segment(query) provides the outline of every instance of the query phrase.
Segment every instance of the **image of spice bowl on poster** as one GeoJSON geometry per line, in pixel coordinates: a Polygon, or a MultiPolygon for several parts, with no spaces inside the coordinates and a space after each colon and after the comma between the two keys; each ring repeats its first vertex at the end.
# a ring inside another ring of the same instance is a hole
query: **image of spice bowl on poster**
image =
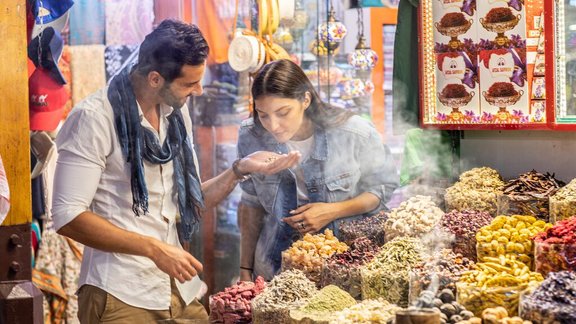
{"type": "Polygon", "coordinates": [[[437,44],[445,45],[454,50],[460,49],[465,39],[474,43],[478,43],[477,32],[477,23],[474,14],[476,10],[476,0],[433,0],[433,7],[434,38],[437,44]]]}
{"type": "Polygon", "coordinates": [[[522,0],[488,0],[478,2],[478,11],[477,15],[479,23],[478,32],[478,37],[481,43],[493,42],[498,47],[510,47],[510,43],[513,36],[522,40],[526,40],[526,34],[525,7],[522,0]]]}
{"type": "Polygon", "coordinates": [[[476,123],[480,122],[480,117],[479,100],[478,95],[480,90],[478,81],[477,66],[466,52],[449,52],[436,55],[437,105],[436,103],[437,111],[434,117],[436,123],[462,124],[465,123],[476,123]]]}
{"type": "Polygon", "coordinates": [[[480,79],[482,119],[482,123],[526,123],[530,121],[530,116],[531,112],[529,104],[528,86],[526,79],[526,57],[525,52],[520,52],[515,49],[507,49],[503,48],[494,50],[480,50],[479,57],[480,79]]]}

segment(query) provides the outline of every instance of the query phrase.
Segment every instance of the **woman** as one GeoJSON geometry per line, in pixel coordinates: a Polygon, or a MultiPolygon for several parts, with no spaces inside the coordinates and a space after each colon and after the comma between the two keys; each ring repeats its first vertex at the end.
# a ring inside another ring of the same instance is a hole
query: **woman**
{"type": "Polygon", "coordinates": [[[289,247],[291,243],[305,233],[316,233],[330,227],[338,236],[338,224],[343,221],[372,214],[383,208],[397,184],[397,174],[389,152],[382,142],[378,133],[370,122],[345,110],[332,107],[321,101],[310,81],[298,65],[289,60],[278,60],[270,63],[262,68],[254,79],[252,94],[254,101],[253,118],[244,122],[240,130],[238,149],[240,158],[259,150],[266,150],[285,153],[298,150],[302,156],[297,167],[272,175],[254,174],[240,185],[243,191],[239,213],[241,236],[241,280],[248,280],[254,275],[260,275],[269,280],[281,268],[281,252],[289,247]]]}

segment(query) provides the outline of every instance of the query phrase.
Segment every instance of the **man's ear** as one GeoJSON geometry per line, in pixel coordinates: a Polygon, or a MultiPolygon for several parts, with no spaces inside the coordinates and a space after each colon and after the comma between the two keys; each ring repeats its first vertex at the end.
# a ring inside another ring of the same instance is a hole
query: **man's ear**
{"type": "Polygon", "coordinates": [[[154,88],[158,88],[162,87],[165,81],[163,77],[156,71],[152,71],[148,73],[147,79],[150,86],[150,87],[154,88]]]}

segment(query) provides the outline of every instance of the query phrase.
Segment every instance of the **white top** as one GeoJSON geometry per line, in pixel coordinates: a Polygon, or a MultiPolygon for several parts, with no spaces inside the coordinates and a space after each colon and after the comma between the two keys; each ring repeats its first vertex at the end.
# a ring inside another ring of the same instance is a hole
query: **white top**
{"type": "Polygon", "coordinates": [[[310,137],[304,140],[300,141],[290,141],[286,142],[287,145],[290,151],[299,151],[301,154],[301,159],[299,163],[294,167],[290,169],[293,173],[295,177],[297,189],[298,205],[299,207],[301,201],[308,201],[308,193],[302,168],[301,168],[300,164],[307,160],[310,157],[314,143],[314,136],[310,136],[310,137]]]}
{"type": "MultiPolygon", "coordinates": [[[[107,87],[91,95],[77,105],[71,112],[59,133],[56,141],[59,154],[54,182],[53,207],[52,211],[55,229],[58,230],[83,212],[89,210],[101,216],[120,228],[155,238],[181,248],[178,238],[176,220],[178,215],[177,192],[173,183],[173,162],[157,165],[144,161],[145,178],[149,196],[149,213],[138,217],[132,212],[130,165],[125,162],[116,133],[113,110],[107,98],[107,87]]],[[[170,275],[159,270],[151,259],[145,257],[116,253],[108,253],[86,246],[84,250],[79,285],[89,284],[99,287],[129,305],[152,310],[169,310],[171,299],[170,275]]],[[[196,297],[200,287],[200,279],[196,277],[184,284],[176,283],[179,291],[187,305],[196,297]]],[[[173,107],[163,106],[161,110],[159,139],[162,144],[166,136],[168,123],[166,118],[172,111],[173,107]]],[[[187,107],[183,106],[182,112],[186,128],[191,139],[192,129],[187,107]]],[[[142,125],[158,134],[144,117],[139,106],[139,112],[142,125]]],[[[198,167],[195,153],[194,159],[198,167]]]]}

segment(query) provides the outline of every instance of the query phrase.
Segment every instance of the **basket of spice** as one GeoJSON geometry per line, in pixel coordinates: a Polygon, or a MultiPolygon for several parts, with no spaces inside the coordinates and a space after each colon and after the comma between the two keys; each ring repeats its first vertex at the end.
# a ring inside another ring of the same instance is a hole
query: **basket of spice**
{"type": "Polygon", "coordinates": [[[553,223],[569,218],[576,215],[576,179],[574,179],[565,186],[559,189],[554,195],[550,196],[549,206],[550,210],[550,222],[553,223]]]}
{"type": "Polygon", "coordinates": [[[487,211],[474,211],[466,210],[460,211],[454,210],[445,214],[441,222],[441,229],[454,235],[454,240],[452,243],[453,252],[473,261],[476,261],[477,256],[476,247],[476,233],[483,227],[490,224],[493,218],[487,211]]]}
{"type": "Polygon", "coordinates": [[[576,273],[569,271],[562,271],[549,274],[542,284],[522,294],[520,303],[519,312],[521,317],[535,324],[564,323],[576,323],[576,273]]]}
{"type": "Polygon", "coordinates": [[[534,216],[545,221],[549,221],[549,203],[550,197],[556,193],[565,184],[561,181],[555,179],[554,174],[547,173],[543,174],[533,170],[532,171],[522,174],[516,179],[512,179],[506,183],[503,189],[503,193],[498,196],[498,215],[508,215],[517,214],[534,216]]]}
{"type": "Polygon", "coordinates": [[[328,324],[336,312],[347,308],[356,304],[356,300],[349,295],[349,294],[338,287],[333,285],[328,285],[315,294],[305,305],[297,309],[290,311],[290,323],[297,324],[328,324]]]}
{"type": "Polygon", "coordinates": [[[455,254],[451,249],[442,249],[426,260],[414,266],[410,271],[409,300],[411,302],[415,301],[420,295],[424,291],[428,289],[438,290],[450,289],[455,296],[456,292],[456,282],[460,279],[461,273],[474,269],[474,262],[466,258],[459,254],[455,254]]]}
{"type": "Polygon", "coordinates": [[[307,278],[301,270],[289,270],[281,273],[273,278],[262,292],[251,301],[252,308],[253,324],[260,324],[277,323],[279,324],[290,323],[290,318],[289,313],[291,309],[296,309],[306,304],[309,299],[317,293],[317,289],[314,283],[307,278]]]}
{"type": "Polygon", "coordinates": [[[364,236],[353,241],[350,245],[350,249],[342,253],[332,255],[327,261],[326,259],[322,272],[321,286],[326,286],[331,284],[339,287],[346,291],[355,299],[361,299],[361,267],[365,264],[373,259],[379,248],[364,236]]]}
{"type": "Polygon", "coordinates": [[[484,261],[486,257],[499,257],[503,255],[513,254],[520,261],[524,263],[531,268],[533,263],[533,244],[532,237],[539,233],[544,231],[553,225],[537,219],[535,217],[521,215],[505,216],[501,215],[494,218],[490,224],[481,228],[476,235],[477,244],[476,248],[478,261],[484,261]]]}
{"type": "Polygon", "coordinates": [[[534,239],[535,245],[535,270],[545,276],[552,272],[556,272],[565,270],[576,271],[576,216],[559,222],[544,232],[537,234],[534,239]]]}
{"type": "Polygon", "coordinates": [[[282,271],[292,269],[297,269],[302,270],[309,279],[319,285],[321,280],[322,268],[324,261],[336,253],[341,253],[348,250],[348,246],[344,243],[338,240],[330,229],[326,229],[323,234],[312,235],[308,233],[301,239],[293,243],[290,248],[282,252],[282,271]]]}
{"type": "Polygon", "coordinates": [[[494,216],[497,211],[497,198],[501,191],[504,184],[500,175],[496,170],[486,167],[482,167],[469,170],[461,174],[458,181],[452,186],[447,188],[445,196],[446,211],[459,210],[457,211],[472,210],[480,212],[485,211],[494,216]]]}
{"type": "Polygon", "coordinates": [[[477,316],[481,316],[482,313],[486,308],[503,306],[512,317],[518,314],[518,306],[520,298],[520,294],[532,284],[537,284],[543,280],[542,275],[536,272],[531,272],[528,266],[517,260],[514,255],[508,255],[497,258],[486,257],[484,262],[476,264],[477,269],[462,273],[459,283],[457,281],[457,301],[463,306],[477,316]]]}
{"type": "Polygon", "coordinates": [[[420,240],[408,237],[399,237],[385,244],[370,263],[361,269],[362,283],[362,297],[365,299],[371,299],[382,298],[390,302],[405,308],[408,304],[409,290],[409,271],[411,267],[421,262],[425,252],[420,240]]]}
{"type": "Polygon", "coordinates": [[[349,221],[340,222],[339,227],[339,238],[347,244],[351,244],[355,240],[359,238],[364,237],[368,239],[378,246],[382,246],[384,243],[384,223],[387,218],[385,210],[375,215],[349,221]]]}

